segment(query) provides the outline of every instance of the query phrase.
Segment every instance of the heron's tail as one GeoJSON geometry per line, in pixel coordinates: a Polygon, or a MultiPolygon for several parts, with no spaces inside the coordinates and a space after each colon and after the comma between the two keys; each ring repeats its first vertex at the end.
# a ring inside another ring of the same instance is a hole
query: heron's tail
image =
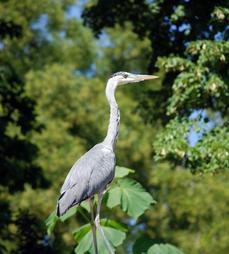
{"type": "Polygon", "coordinates": [[[62,216],[72,207],[78,204],[79,203],[77,199],[76,201],[76,198],[73,198],[73,194],[71,189],[67,191],[63,193],[62,193],[58,200],[57,207],[57,215],[58,217],[62,216]]]}
{"type": "Polygon", "coordinates": [[[66,192],[62,193],[58,200],[57,207],[57,216],[59,217],[65,214],[67,210],[65,209],[66,210],[62,209],[62,207],[61,202],[62,204],[61,199],[64,195],[65,193],[66,192]]]}
{"type": "Polygon", "coordinates": [[[73,188],[69,189],[62,193],[58,200],[57,207],[57,216],[59,217],[65,214],[70,208],[79,204],[83,201],[89,197],[86,195],[84,195],[84,192],[79,193],[75,188],[77,187],[75,185],[73,188]]]}

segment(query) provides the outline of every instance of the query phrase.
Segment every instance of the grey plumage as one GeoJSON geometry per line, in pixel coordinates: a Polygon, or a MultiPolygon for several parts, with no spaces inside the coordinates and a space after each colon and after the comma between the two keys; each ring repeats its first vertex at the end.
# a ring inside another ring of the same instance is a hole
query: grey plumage
{"type": "Polygon", "coordinates": [[[68,209],[93,196],[97,193],[104,191],[106,187],[112,180],[114,176],[115,162],[115,155],[113,151],[102,143],[96,145],[92,148],[79,159],[73,166],[68,174],[64,183],[61,189],[61,195],[58,202],[57,213],[58,216],[63,215],[68,209]]]}

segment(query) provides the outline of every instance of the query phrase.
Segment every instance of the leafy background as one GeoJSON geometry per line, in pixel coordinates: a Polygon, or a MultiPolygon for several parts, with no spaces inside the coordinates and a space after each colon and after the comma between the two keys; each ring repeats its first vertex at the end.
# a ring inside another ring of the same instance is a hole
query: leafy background
{"type": "Polygon", "coordinates": [[[0,195],[0,253],[73,253],[83,240],[81,229],[87,234],[86,208],[72,210],[63,223],[51,217],[50,237],[46,231],[45,220],[55,208],[60,186],[73,162],[92,146],[103,139],[106,132],[109,110],[104,94],[105,82],[111,73],[122,70],[139,73],[154,73],[160,76],[160,80],[143,84],[123,87],[116,92],[121,111],[121,128],[117,149],[117,160],[119,165],[134,169],[131,174],[118,176],[104,200],[102,217],[110,219],[104,221],[103,228],[120,231],[112,241],[117,248],[117,253],[156,253],[160,252],[219,254],[229,252],[228,227],[229,201],[228,180],[229,153],[228,110],[229,50],[228,37],[229,3],[224,0],[201,1],[193,0],[159,0],[145,1],[133,0],[119,1],[91,0],[80,1],[70,0],[54,1],[48,0],[32,1],[0,0],[0,158],[1,162],[0,195]],[[122,192],[122,187],[126,187],[135,199],[140,192],[144,193],[146,204],[129,206],[122,192]],[[156,203],[149,207],[152,195],[156,203]],[[137,189],[137,193],[130,190],[133,186],[137,189]]]}

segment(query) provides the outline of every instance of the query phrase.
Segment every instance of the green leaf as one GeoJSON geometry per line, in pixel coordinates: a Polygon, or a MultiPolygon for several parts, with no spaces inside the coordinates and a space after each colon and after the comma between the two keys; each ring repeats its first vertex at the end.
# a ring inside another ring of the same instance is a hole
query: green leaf
{"type": "Polygon", "coordinates": [[[133,173],[134,171],[134,170],[124,167],[116,166],[115,171],[115,178],[122,178],[126,176],[130,173],[133,173]]]}
{"type": "Polygon", "coordinates": [[[45,221],[45,223],[47,227],[47,231],[48,235],[51,235],[53,232],[55,228],[57,221],[60,220],[62,222],[66,221],[69,218],[76,214],[77,210],[77,207],[73,207],[67,211],[68,212],[64,214],[64,215],[59,218],[56,214],[56,210],[53,211],[45,221]]]}
{"type": "Polygon", "coordinates": [[[147,192],[145,190],[139,183],[134,180],[127,178],[123,179],[119,179],[114,187],[110,189],[108,193],[107,206],[111,208],[112,208],[117,205],[121,205],[122,210],[132,217],[137,218],[142,214],[143,214],[145,210],[149,208],[151,204],[155,202],[151,195],[147,192]]]}
{"type": "Polygon", "coordinates": [[[174,246],[169,244],[154,244],[147,252],[147,254],[184,254],[184,252],[183,252],[174,246]]]}
{"type": "Polygon", "coordinates": [[[135,218],[137,218],[142,214],[143,214],[145,210],[149,208],[151,204],[155,202],[150,194],[147,192],[145,190],[139,183],[134,180],[130,179],[120,179],[119,182],[120,187],[122,191],[121,202],[121,206],[123,210],[123,211],[127,212],[127,214],[135,218]]]}
{"type": "Polygon", "coordinates": [[[91,225],[89,224],[85,224],[87,225],[82,225],[84,226],[80,227],[73,231],[74,238],[77,243],[80,243],[81,239],[84,238],[85,235],[89,232],[90,232],[91,228],[91,225]]]}
{"type": "Polygon", "coordinates": [[[108,197],[106,203],[106,205],[110,208],[112,208],[120,204],[121,202],[121,194],[122,196],[121,190],[119,186],[115,186],[115,187],[110,189],[108,192],[108,197]]]}
{"type": "Polygon", "coordinates": [[[127,231],[127,229],[126,225],[122,223],[122,224],[117,222],[114,220],[103,219],[100,221],[102,226],[109,227],[125,232],[127,231]]]}
{"type": "Polygon", "coordinates": [[[94,249],[92,236],[92,231],[89,231],[81,240],[75,249],[75,253],[78,254],[83,254],[89,251],[89,253],[93,253],[94,249]]]}
{"type": "Polygon", "coordinates": [[[79,205],[86,210],[88,212],[90,212],[90,207],[89,202],[85,200],[86,201],[84,201],[79,205]]]}
{"type": "MultiPolygon", "coordinates": [[[[80,254],[87,253],[85,252],[94,253],[94,250],[92,233],[90,224],[87,224],[82,227],[78,229],[74,232],[74,236],[75,240],[79,243],[75,249],[75,253],[80,254]]],[[[116,226],[117,228],[118,223],[111,222],[106,220],[102,220],[101,222],[101,226],[103,230],[105,235],[113,247],[116,247],[122,244],[122,243],[126,237],[125,233],[110,226],[103,226],[103,224],[116,226]]],[[[105,243],[98,229],[97,231],[97,242],[99,253],[108,254],[109,254],[109,251],[108,251],[105,243]]]]}
{"type": "Polygon", "coordinates": [[[59,219],[57,215],[56,214],[56,210],[54,210],[45,221],[45,223],[47,227],[47,231],[48,235],[51,235],[53,232],[55,228],[55,226],[57,222],[59,219]]]}
{"type": "Polygon", "coordinates": [[[76,214],[77,210],[77,207],[73,207],[69,209],[64,215],[60,217],[60,220],[63,222],[70,218],[71,217],[76,214]]]}

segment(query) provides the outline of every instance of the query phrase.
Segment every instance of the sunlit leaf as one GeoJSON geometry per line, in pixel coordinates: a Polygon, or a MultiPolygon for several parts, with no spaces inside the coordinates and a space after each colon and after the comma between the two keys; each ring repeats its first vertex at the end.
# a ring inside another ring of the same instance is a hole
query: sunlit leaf
{"type": "Polygon", "coordinates": [[[134,180],[126,178],[124,179],[119,179],[114,187],[110,190],[108,194],[107,205],[108,207],[112,208],[115,206],[120,204],[123,211],[128,212],[126,213],[132,217],[137,218],[142,214],[143,214],[145,210],[149,208],[151,204],[155,203],[155,202],[151,195],[147,192],[145,190],[139,183],[134,180]]]}
{"type": "Polygon", "coordinates": [[[154,244],[147,252],[147,254],[183,254],[185,253],[180,250],[176,248],[176,247],[169,244],[154,244]]]}
{"type": "Polygon", "coordinates": [[[77,243],[79,243],[84,236],[89,232],[90,232],[91,228],[91,225],[89,224],[85,224],[87,225],[82,225],[84,226],[80,227],[73,231],[74,238],[77,243]]]}
{"type": "Polygon", "coordinates": [[[74,215],[75,215],[77,211],[77,207],[73,207],[67,211],[63,216],[59,217],[56,214],[56,210],[53,211],[46,220],[45,223],[47,227],[47,231],[48,235],[51,235],[53,232],[55,228],[57,221],[60,220],[62,222],[66,221],[68,219],[74,215]]]}
{"type": "Polygon", "coordinates": [[[109,208],[112,208],[120,204],[121,202],[121,197],[122,193],[120,187],[118,186],[114,186],[116,187],[111,188],[108,193],[108,197],[106,203],[109,208]]]}
{"type": "Polygon", "coordinates": [[[134,171],[134,170],[124,167],[116,166],[115,171],[115,178],[122,178],[126,176],[130,173],[133,173],[134,171]]]}
{"type": "Polygon", "coordinates": [[[142,214],[143,214],[145,210],[149,208],[151,204],[155,202],[150,194],[147,192],[145,190],[139,183],[134,180],[130,179],[120,179],[119,184],[122,191],[121,200],[121,206],[124,211],[131,216],[135,218],[137,218],[142,214]]]}
{"type": "Polygon", "coordinates": [[[102,219],[101,221],[101,225],[106,227],[110,227],[121,231],[126,232],[127,230],[127,229],[126,225],[116,222],[118,221],[107,219],[102,219]]]}
{"type": "Polygon", "coordinates": [[[84,201],[79,205],[87,211],[90,212],[90,206],[88,201],[84,201]]]}
{"type": "Polygon", "coordinates": [[[89,253],[93,253],[94,251],[92,235],[92,231],[90,230],[85,236],[84,234],[83,240],[82,238],[80,242],[75,249],[75,253],[78,254],[83,254],[89,251],[89,253]]]}
{"type": "Polygon", "coordinates": [[[55,226],[59,218],[58,217],[56,214],[56,211],[53,211],[46,220],[45,223],[47,227],[47,231],[48,235],[51,235],[53,232],[55,228],[55,226]]]}
{"type": "Polygon", "coordinates": [[[76,214],[77,210],[77,207],[73,207],[69,209],[64,215],[60,217],[60,220],[63,222],[70,218],[71,217],[76,214]]]}

